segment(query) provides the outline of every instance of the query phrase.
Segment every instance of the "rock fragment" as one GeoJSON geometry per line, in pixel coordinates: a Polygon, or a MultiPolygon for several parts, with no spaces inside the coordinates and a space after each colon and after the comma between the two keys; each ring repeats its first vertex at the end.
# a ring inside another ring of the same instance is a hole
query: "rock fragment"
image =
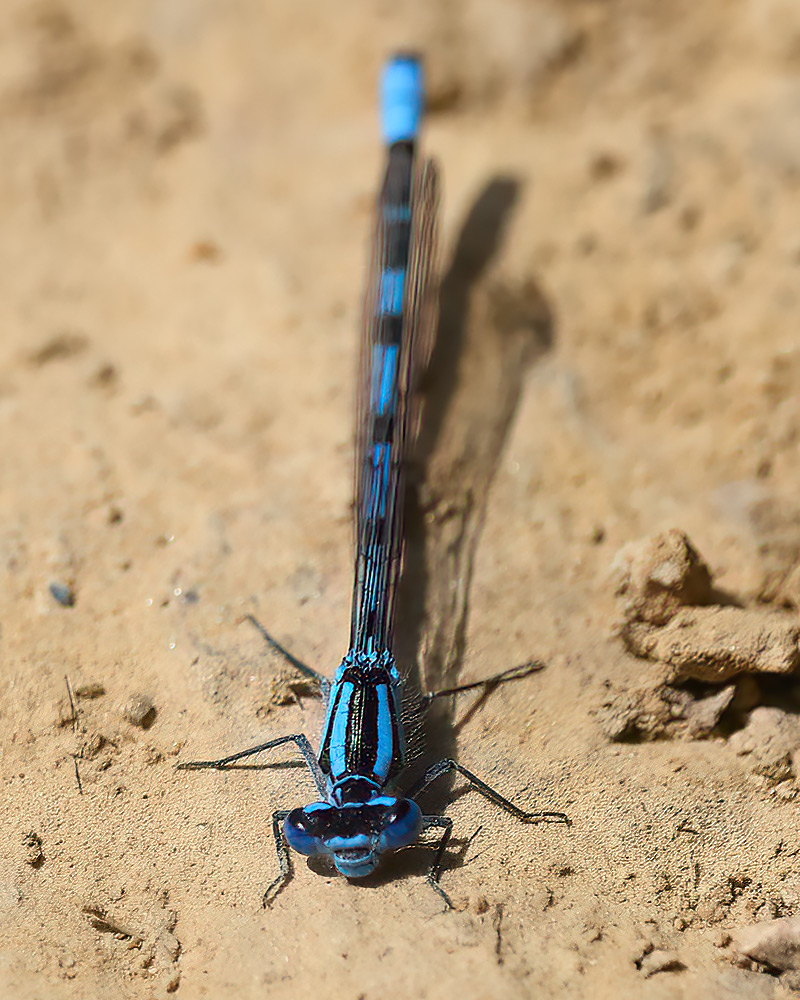
{"type": "Polygon", "coordinates": [[[667,666],[666,680],[671,683],[692,679],[710,682],[724,682],[742,671],[789,675],[800,667],[800,624],[795,616],[781,613],[726,607],[683,609],[677,612],[668,624],[657,632],[649,654],[667,666]]]}
{"type": "Polygon", "coordinates": [[[680,960],[676,952],[669,950],[655,949],[641,959],[640,970],[646,979],[660,972],[671,971],[679,971],[685,968],[684,964],[680,960]]]}
{"type": "Polygon", "coordinates": [[[690,701],[686,707],[685,712],[687,735],[696,739],[708,737],[718,724],[722,715],[731,704],[736,693],[736,685],[729,685],[709,696],[690,701]]]}
{"type": "Polygon", "coordinates": [[[147,695],[139,694],[133,694],[120,707],[121,714],[130,724],[143,729],[149,728],[155,719],[156,709],[152,701],[147,695]]]}
{"type": "Polygon", "coordinates": [[[36,833],[32,831],[25,834],[23,838],[23,845],[26,851],[25,862],[33,868],[37,868],[41,866],[44,860],[41,837],[36,833]]]}
{"type": "Polygon", "coordinates": [[[598,721],[605,736],[613,742],[651,741],[663,738],[703,739],[712,735],[723,714],[733,702],[737,689],[735,685],[729,685],[705,697],[696,697],[687,690],[668,686],[643,687],[618,693],[603,703],[597,714],[598,721]]]}
{"type": "Polygon", "coordinates": [[[705,605],[712,601],[712,584],[710,571],[685,534],[676,528],[657,535],[629,543],[618,551],[611,568],[611,575],[622,616],[626,622],[643,622],[653,625],[665,625],[679,609],[688,605],[705,605]]]}
{"type": "Polygon", "coordinates": [[[800,742],[800,718],[776,708],[763,706],[756,708],[751,712],[746,726],[730,736],[729,745],[738,755],[749,758],[752,771],[773,786],[795,777],[799,763],[797,759],[800,742]]]}
{"type": "Polygon", "coordinates": [[[800,915],[763,922],[739,929],[733,934],[732,945],[738,953],[778,971],[800,970],[800,915]]]}

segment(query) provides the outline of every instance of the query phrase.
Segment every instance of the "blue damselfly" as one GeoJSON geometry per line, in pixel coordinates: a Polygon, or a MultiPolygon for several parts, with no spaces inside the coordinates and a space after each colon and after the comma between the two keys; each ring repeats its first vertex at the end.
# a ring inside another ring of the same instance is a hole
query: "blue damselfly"
{"type": "MultiPolygon", "coordinates": [[[[451,758],[438,761],[402,792],[409,762],[406,727],[408,702],[417,710],[434,698],[477,687],[474,683],[416,697],[396,665],[393,650],[396,598],[402,563],[404,486],[407,458],[417,430],[415,396],[430,350],[435,324],[435,251],[438,204],[438,174],[434,163],[418,158],[418,133],[424,102],[422,67],[416,56],[397,55],[384,68],[381,93],[383,136],[386,148],[384,177],[378,200],[364,312],[356,448],[356,564],[349,649],[332,681],[296,659],[252,617],[268,644],[306,677],[318,682],[328,705],[318,754],[304,734],[286,735],[214,761],[195,761],[179,765],[183,769],[226,768],[258,753],[293,743],[302,755],[316,785],[319,800],[303,807],[273,813],[273,831],[281,871],[263,896],[267,906],[291,876],[290,848],[305,856],[329,855],[339,872],[352,879],[373,872],[382,854],[413,845],[427,828],[439,830],[427,879],[449,908],[451,902],[438,883],[453,822],[448,816],[425,814],[415,800],[442,776],[455,771],[486,798],[523,822],[547,821],[569,823],[564,813],[524,811],[451,758]]],[[[522,676],[541,665],[527,665],[500,673],[482,685],[522,676]]]]}

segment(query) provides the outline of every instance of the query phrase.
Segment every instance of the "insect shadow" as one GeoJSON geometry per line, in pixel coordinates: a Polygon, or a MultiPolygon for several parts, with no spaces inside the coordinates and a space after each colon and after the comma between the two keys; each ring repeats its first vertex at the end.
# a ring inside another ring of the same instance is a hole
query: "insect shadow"
{"type": "MultiPolygon", "coordinates": [[[[500,174],[487,181],[468,210],[455,241],[452,257],[439,286],[439,318],[431,359],[422,386],[424,399],[419,437],[409,470],[405,513],[406,549],[398,596],[398,614],[395,641],[398,662],[412,667],[412,676],[422,690],[437,690],[462,684],[474,563],[484,523],[489,495],[520,401],[528,370],[555,346],[556,324],[552,308],[532,276],[519,281],[507,277],[500,260],[523,187],[518,178],[500,174]]],[[[427,713],[423,729],[428,758],[454,757],[456,735],[492,692],[489,685],[472,701],[442,699],[427,713]]],[[[453,797],[444,781],[425,805],[436,811],[453,797]]],[[[489,676],[511,665],[493,663],[469,671],[472,675],[489,676]]],[[[386,868],[406,863],[401,852],[386,868]]]]}

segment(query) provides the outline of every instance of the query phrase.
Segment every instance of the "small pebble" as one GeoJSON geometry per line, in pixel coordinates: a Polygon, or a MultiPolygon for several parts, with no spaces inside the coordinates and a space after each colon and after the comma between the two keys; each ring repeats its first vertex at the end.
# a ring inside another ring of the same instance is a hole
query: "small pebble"
{"type": "Polygon", "coordinates": [[[714,947],[722,949],[727,947],[731,943],[732,937],[730,933],[726,930],[719,927],[712,936],[712,943],[714,947]]]}
{"type": "Polygon", "coordinates": [[[800,971],[800,916],[795,916],[762,922],[738,929],[733,936],[733,946],[740,955],[768,966],[778,971],[800,971]]]}
{"type": "Polygon", "coordinates": [[[25,862],[32,867],[39,867],[42,863],[44,859],[41,838],[34,831],[26,833],[23,837],[23,844],[27,852],[27,856],[25,858],[25,862]]]}
{"type": "Polygon", "coordinates": [[[672,951],[656,949],[642,958],[641,962],[640,969],[644,976],[648,978],[660,972],[671,971],[680,971],[686,967],[680,961],[676,953],[672,951]]]}
{"type": "Polygon", "coordinates": [[[73,590],[69,585],[58,582],[51,582],[49,586],[49,591],[53,598],[63,607],[73,607],[75,603],[75,594],[73,590]]]}
{"type": "Polygon", "coordinates": [[[100,752],[105,746],[107,742],[106,738],[100,733],[94,732],[85,735],[82,739],[80,745],[80,755],[83,760],[92,760],[96,759],[100,752]]]}
{"type": "Polygon", "coordinates": [[[132,725],[145,729],[151,727],[156,715],[156,709],[151,699],[145,695],[135,693],[122,704],[120,710],[123,717],[132,725]]]}
{"type": "Polygon", "coordinates": [[[783,974],[780,979],[781,985],[790,990],[796,992],[800,992],[800,972],[796,971],[789,971],[783,974]]]}
{"type": "Polygon", "coordinates": [[[106,692],[104,685],[101,682],[91,681],[74,687],[74,694],[79,698],[90,700],[103,696],[106,692]]]}

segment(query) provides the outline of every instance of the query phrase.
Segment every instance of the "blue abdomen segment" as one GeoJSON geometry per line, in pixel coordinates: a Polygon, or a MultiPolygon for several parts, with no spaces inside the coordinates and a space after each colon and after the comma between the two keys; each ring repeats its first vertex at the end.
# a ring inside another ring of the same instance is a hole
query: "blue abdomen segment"
{"type": "Polygon", "coordinates": [[[403,268],[387,268],[381,275],[379,298],[379,315],[400,315],[402,312],[405,272],[403,268]]]}
{"type": "Polygon", "coordinates": [[[370,403],[373,413],[377,415],[387,415],[393,413],[395,407],[399,345],[383,345],[373,348],[372,369],[372,387],[370,403]]]}
{"type": "Polygon", "coordinates": [[[399,55],[392,58],[384,68],[381,84],[381,117],[383,138],[388,146],[398,142],[412,142],[416,139],[424,106],[424,77],[420,60],[414,55],[399,55]]]}

